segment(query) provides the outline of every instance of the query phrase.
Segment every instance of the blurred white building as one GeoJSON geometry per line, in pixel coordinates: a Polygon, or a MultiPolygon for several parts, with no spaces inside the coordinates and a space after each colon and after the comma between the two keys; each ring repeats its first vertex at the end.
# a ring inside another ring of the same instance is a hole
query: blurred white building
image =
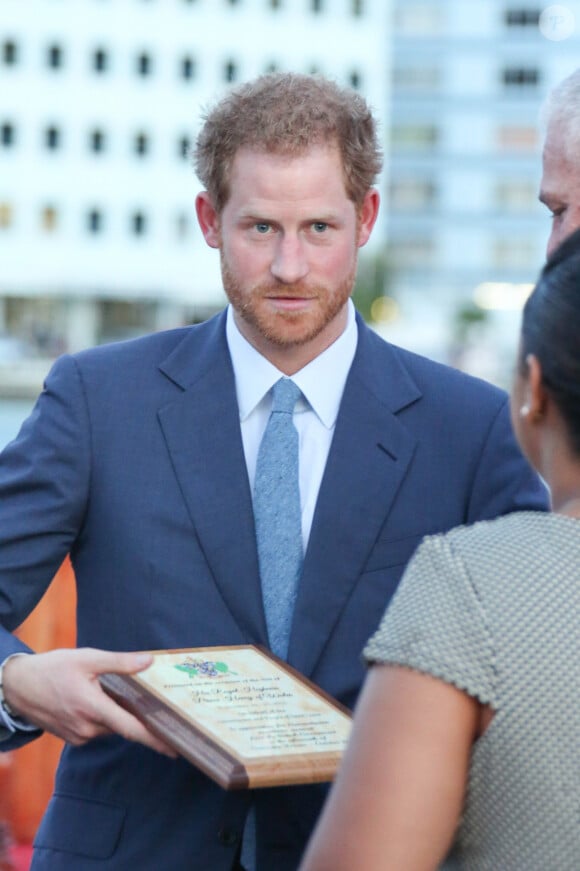
{"type": "MultiPolygon", "coordinates": [[[[549,225],[548,212],[536,202],[541,168],[538,111],[548,89],[580,64],[580,0],[557,4],[527,0],[25,0],[2,0],[0,19],[0,361],[21,358],[28,348],[45,355],[204,318],[224,304],[216,252],[206,247],[196,223],[193,203],[199,186],[186,155],[204,108],[232,84],[272,69],[322,72],[362,91],[382,122],[387,159],[382,216],[364,258],[388,251],[389,300],[374,310],[386,318],[378,327],[390,339],[502,382],[511,364],[522,296],[542,264],[549,225]]],[[[19,393],[18,366],[12,362],[8,378],[19,393]]]]}
{"type": "MultiPolygon", "coordinates": [[[[195,221],[194,200],[199,187],[187,155],[204,107],[232,84],[271,70],[318,71],[362,91],[383,121],[388,103],[389,68],[389,3],[384,0],[25,0],[2,0],[0,27],[0,355],[16,353],[13,340],[1,340],[9,332],[45,355],[204,318],[223,305],[217,253],[206,246],[195,221]]],[[[378,230],[375,244],[385,244],[378,230]]]]}
{"type": "Polygon", "coordinates": [[[474,298],[489,308],[487,342],[482,340],[483,324],[477,328],[479,360],[465,361],[467,366],[493,378],[502,354],[513,356],[512,332],[517,328],[523,285],[533,281],[543,260],[549,229],[549,213],[537,201],[541,168],[541,140],[537,113],[548,89],[580,65],[580,2],[552,5],[532,0],[395,0],[393,6],[392,91],[389,174],[388,251],[393,274],[391,289],[405,315],[389,332],[406,344],[421,336],[423,349],[443,357],[470,315],[475,315],[474,298]]]}

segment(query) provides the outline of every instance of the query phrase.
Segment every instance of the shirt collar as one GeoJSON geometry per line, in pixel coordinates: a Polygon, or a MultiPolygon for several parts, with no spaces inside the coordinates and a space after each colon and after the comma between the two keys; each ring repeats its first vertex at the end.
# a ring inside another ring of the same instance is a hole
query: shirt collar
{"type": "MultiPolygon", "coordinates": [[[[292,376],[292,380],[299,386],[309,405],[328,429],[334,427],[349,370],[355,354],[358,334],[353,302],[349,299],[347,326],[341,335],[321,354],[292,376]]],[[[285,375],[254,348],[241,334],[235,322],[231,305],[227,310],[226,335],[234,372],[240,420],[244,422],[280,377],[285,375]]],[[[306,409],[298,403],[296,412],[306,409]]]]}

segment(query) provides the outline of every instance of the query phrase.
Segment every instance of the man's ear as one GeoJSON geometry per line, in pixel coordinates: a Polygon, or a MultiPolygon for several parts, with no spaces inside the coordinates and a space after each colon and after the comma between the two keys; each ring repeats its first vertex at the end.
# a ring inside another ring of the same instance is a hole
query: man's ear
{"type": "Polygon", "coordinates": [[[209,192],[203,191],[196,196],[196,212],[199,224],[207,244],[213,248],[219,248],[221,240],[220,225],[219,216],[208,193],[209,192]]]}
{"type": "Polygon", "coordinates": [[[375,188],[371,188],[365,195],[359,214],[358,247],[364,246],[368,240],[370,236],[378,215],[380,200],[380,196],[378,192],[375,188]]]}

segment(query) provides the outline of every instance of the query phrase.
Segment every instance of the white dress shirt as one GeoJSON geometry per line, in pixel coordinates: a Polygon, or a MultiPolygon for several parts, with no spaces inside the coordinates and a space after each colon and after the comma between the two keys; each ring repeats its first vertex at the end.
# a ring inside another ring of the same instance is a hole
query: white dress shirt
{"type": "MultiPolygon", "coordinates": [[[[329,348],[291,377],[303,394],[296,404],[293,419],[299,438],[299,482],[301,509],[303,549],[307,548],[314,512],[347,377],[355,354],[358,334],[353,303],[349,299],[347,327],[329,348]]],[[[270,414],[272,405],[271,387],[282,377],[287,377],[253,347],[241,334],[235,322],[231,305],[227,311],[226,335],[234,371],[243,446],[252,496],[259,448],[270,414]]],[[[254,871],[256,850],[255,810],[252,804],[245,824],[241,857],[242,864],[249,871],[254,871]]]]}
{"type": "MultiPolygon", "coordinates": [[[[295,407],[294,423],[299,435],[299,480],[302,516],[302,531],[304,550],[307,546],[317,499],[334,431],[339,408],[348,374],[355,354],[358,334],[353,303],[349,299],[347,325],[343,333],[321,354],[291,377],[304,394],[295,407]]],[[[243,445],[250,485],[253,490],[258,450],[270,414],[272,402],[270,390],[279,379],[286,376],[252,346],[242,335],[238,329],[230,306],[227,313],[226,334],[234,371],[243,445]]]]}

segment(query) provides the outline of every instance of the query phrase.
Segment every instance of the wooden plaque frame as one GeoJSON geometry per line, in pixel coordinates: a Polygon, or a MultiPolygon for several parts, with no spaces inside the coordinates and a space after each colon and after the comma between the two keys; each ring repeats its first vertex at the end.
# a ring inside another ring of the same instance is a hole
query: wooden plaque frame
{"type": "Polygon", "coordinates": [[[237,645],[152,651],[154,662],[147,670],[133,675],[105,674],[100,679],[103,689],[120,704],[134,714],[156,735],[227,790],[322,782],[333,780],[352,726],[350,711],[266,648],[250,645],[237,645]]]}

